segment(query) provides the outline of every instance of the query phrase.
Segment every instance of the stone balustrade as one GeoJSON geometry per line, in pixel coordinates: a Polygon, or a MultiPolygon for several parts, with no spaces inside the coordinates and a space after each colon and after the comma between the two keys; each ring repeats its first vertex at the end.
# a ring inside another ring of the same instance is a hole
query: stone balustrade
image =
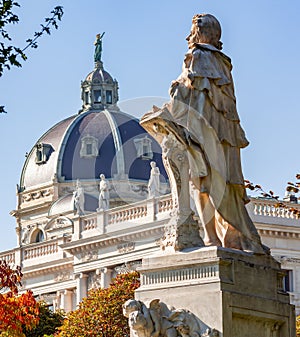
{"type": "Polygon", "coordinates": [[[159,199],[158,210],[159,213],[168,212],[172,210],[173,208],[173,200],[171,196],[172,195],[166,195],[168,196],[164,196],[159,199]]]}
{"type": "MultiPolygon", "coordinates": [[[[126,205],[114,208],[107,211],[100,211],[96,213],[82,217],[81,221],[82,227],[82,231],[87,231],[95,229],[102,227],[106,227],[109,231],[109,226],[116,225],[120,225],[124,223],[140,221],[145,221],[149,214],[149,208],[154,209],[153,205],[158,205],[158,212],[161,213],[170,211],[172,207],[172,199],[170,195],[162,197],[161,199],[151,199],[140,201],[130,205],[126,205]],[[102,217],[97,217],[97,213],[103,215],[102,217]],[[104,223],[99,224],[99,221],[104,223]]],[[[151,221],[149,217],[148,222],[151,221]]]]}
{"type": "MultiPolygon", "coordinates": [[[[168,218],[173,208],[173,201],[171,195],[169,194],[156,199],[152,199],[144,200],[128,206],[128,205],[121,206],[104,212],[107,216],[103,218],[105,219],[104,227],[115,224],[122,225],[122,223],[139,220],[147,222],[151,221],[149,217],[150,209],[154,212],[153,219],[157,219],[168,218]]],[[[252,198],[248,210],[251,217],[256,216],[291,219],[298,219],[291,207],[300,209],[300,205],[295,204],[291,205],[287,205],[287,207],[277,207],[278,202],[277,201],[252,198]]],[[[83,223],[82,230],[85,231],[97,228],[97,217],[96,213],[91,215],[88,215],[82,218],[83,223]]]]}
{"type": "Polygon", "coordinates": [[[97,215],[94,213],[85,217],[84,218],[82,222],[83,224],[83,231],[90,230],[97,228],[97,215]]]}
{"type": "MultiPolygon", "coordinates": [[[[73,241],[85,237],[90,237],[95,235],[95,230],[99,234],[112,232],[129,226],[137,228],[137,226],[157,221],[161,222],[168,219],[173,208],[173,204],[171,194],[154,199],[148,199],[129,205],[122,206],[105,211],[90,214],[80,217],[77,222],[74,220],[74,228],[73,241]]],[[[275,207],[278,202],[270,200],[252,198],[250,203],[247,207],[252,220],[257,223],[260,234],[269,236],[269,229],[264,226],[261,229],[259,223],[268,224],[286,225],[286,221],[298,228],[297,215],[294,214],[292,207],[300,210],[300,205],[296,204],[286,204],[288,207],[275,207]]],[[[31,244],[1,253],[0,258],[5,260],[9,263],[15,264],[19,264],[20,254],[23,255],[23,261],[29,262],[28,260],[44,257],[63,252],[59,247],[60,244],[64,243],[66,238],[62,237],[54,240],[31,244]]],[[[298,237],[300,233],[285,233],[285,236],[294,237],[298,237]]],[[[278,235],[283,235],[277,227],[278,235]]]]}
{"type": "Polygon", "coordinates": [[[295,214],[293,209],[292,208],[300,210],[300,205],[296,204],[286,204],[286,207],[280,206],[278,206],[278,202],[276,201],[268,200],[252,199],[250,204],[253,204],[253,214],[262,216],[271,217],[283,218],[290,219],[298,219],[298,215],[295,214]]]}
{"type": "Polygon", "coordinates": [[[44,256],[53,254],[57,253],[59,248],[58,245],[58,241],[57,239],[53,241],[39,243],[37,244],[31,245],[27,248],[24,249],[24,260],[43,257],[44,256]]]}
{"type": "Polygon", "coordinates": [[[137,204],[136,204],[132,207],[122,207],[122,209],[119,209],[115,211],[113,209],[108,215],[108,223],[109,225],[138,219],[143,218],[147,216],[147,206],[148,205],[143,202],[141,205],[137,204]]]}
{"type": "Polygon", "coordinates": [[[15,264],[16,260],[15,262],[15,251],[7,251],[9,252],[5,252],[0,255],[0,259],[5,261],[9,264],[15,264]]]}

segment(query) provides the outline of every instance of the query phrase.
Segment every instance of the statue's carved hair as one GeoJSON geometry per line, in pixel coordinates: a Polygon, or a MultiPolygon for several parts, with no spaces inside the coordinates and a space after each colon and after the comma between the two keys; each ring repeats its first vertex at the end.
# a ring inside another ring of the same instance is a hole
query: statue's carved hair
{"type": "Polygon", "coordinates": [[[219,22],[213,15],[209,14],[195,14],[192,20],[192,25],[191,32],[187,38],[189,48],[193,48],[193,45],[199,43],[205,43],[210,44],[220,50],[222,49],[222,42],[220,41],[221,35],[221,27],[219,22]]]}

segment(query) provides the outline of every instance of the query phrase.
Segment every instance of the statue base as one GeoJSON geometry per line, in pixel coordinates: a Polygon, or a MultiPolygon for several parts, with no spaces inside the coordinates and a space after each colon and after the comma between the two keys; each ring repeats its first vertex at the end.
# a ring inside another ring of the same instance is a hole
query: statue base
{"type": "Polygon", "coordinates": [[[193,215],[190,211],[186,214],[181,214],[184,212],[175,212],[175,214],[172,214],[171,218],[169,222],[165,227],[164,231],[164,235],[162,239],[160,244],[162,251],[169,252],[174,252],[181,251],[188,248],[203,247],[204,243],[200,236],[199,231],[199,225],[197,221],[193,219],[193,215]]]}
{"type": "Polygon", "coordinates": [[[144,302],[156,299],[178,309],[185,309],[190,311],[200,320],[203,331],[199,331],[199,336],[248,337],[295,337],[295,313],[294,306],[289,303],[289,294],[283,290],[284,271],[280,269],[280,264],[269,255],[257,255],[236,250],[222,248],[213,246],[179,252],[171,254],[161,253],[155,256],[144,258],[142,265],[139,269],[141,276],[141,287],[137,289],[135,295],[136,299],[144,302]]]}

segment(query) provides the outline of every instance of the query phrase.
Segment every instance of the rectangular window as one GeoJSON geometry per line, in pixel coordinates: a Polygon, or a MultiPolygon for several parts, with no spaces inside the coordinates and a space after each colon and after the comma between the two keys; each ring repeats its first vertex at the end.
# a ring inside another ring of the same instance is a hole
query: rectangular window
{"type": "Polygon", "coordinates": [[[288,269],[282,271],[286,272],[285,273],[285,276],[283,278],[283,287],[284,291],[288,292],[292,292],[293,290],[293,271],[291,270],[286,270],[288,269]]]}
{"type": "Polygon", "coordinates": [[[149,148],[148,144],[143,144],[143,152],[142,156],[148,157],[149,153],[148,155],[149,149],[149,148]]]}
{"type": "Polygon", "coordinates": [[[89,104],[89,92],[85,92],[85,104],[89,104]]]}
{"type": "Polygon", "coordinates": [[[36,162],[39,163],[43,162],[43,153],[41,149],[37,149],[36,154],[36,162]]]}
{"type": "Polygon", "coordinates": [[[53,151],[52,145],[43,143],[38,143],[36,146],[36,155],[35,162],[38,164],[42,164],[46,163],[50,156],[53,151]]]}
{"type": "Polygon", "coordinates": [[[112,104],[112,91],[110,90],[106,90],[106,103],[108,104],[112,104]]]}
{"type": "Polygon", "coordinates": [[[86,144],[86,155],[92,155],[92,145],[93,144],[90,143],[86,144]]]}
{"type": "Polygon", "coordinates": [[[94,103],[101,103],[101,90],[94,90],[94,103]]]}
{"type": "Polygon", "coordinates": [[[145,138],[140,138],[134,139],[134,143],[136,148],[137,153],[137,157],[142,159],[143,160],[151,159],[153,158],[153,154],[151,146],[151,140],[147,137],[143,137],[145,138]]]}

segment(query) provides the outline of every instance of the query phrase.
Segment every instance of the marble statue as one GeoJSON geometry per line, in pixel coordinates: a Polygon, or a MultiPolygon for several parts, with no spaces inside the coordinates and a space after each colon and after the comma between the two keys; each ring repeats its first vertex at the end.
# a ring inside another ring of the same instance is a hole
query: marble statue
{"type": "Polygon", "coordinates": [[[109,186],[108,182],[105,178],[105,176],[104,174],[100,174],[100,178],[99,189],[100,190],[99,197],[99,206],[98,204],[99,210],[108,210],[109,208],[109,186]]]}
{"type": "Polygon", "coordinates": [[[150,163],[151,169],[150,174],[150,178],[148,184],[148,198],[154,198],[159,196],[160,194],[160,171],[158,167],[156,166],[156,162],[152,161],[150,163]]]}
{"type": "Polygon", "coordinates": [[[22,228],[22,232],[21,232],[22,234],[21,239],[21,243],[28,243],[29,231],[29,229],[27,228],[22,228]]]}
{"type": "Polygon", "coordinates": [[[76,214],[80,215],[84,215],[84,205],[85,201],[84,190],[79,180],[77,179],[75,192],[74,190],[73,194],[72,203],[76,212],[76,214]]]}
{"type": "Polygon", "coordinates": [[[160,109],[156,107],[142,118],[141,125],[159,141],[165,153],[168,174],[174,178],[177,192],[178,209],[189,208],[187,197],[179,194],[192,190],[196,208],[204,228],[204,243],[208,246],[215,245],[263,254],[269,251],[263,246],[257,231],[245,207],[248,200],[244,186],[244,180],[241,167],[240,150],[248,145],[248,141],[241,126],[236,107],[236,100],[234,92],[234,85],[231,73],[232,67],[230,58],[221,52],[222,45],[220,41],[221,33],[221,26],[217,19],[209,14],[198,14],[193,17],[191,31],[187,39],[189,48],[184,60],[181,76],[171,83],[170,94],[171,100],[160,109]],[[171,157],[177,151],[182,158],[180,163],[178,155],[171,157]],[[189,185],[189,181],[193,185],[192,189],[189,185]]]}
{"type": "Polygon", "coordinates": [[[208,328],[204,323],[203,323],[192,313],[188,310],[182,309],[177,310],[173,307],[170,307],[158,299],[151,300],[148,304],[141,301],[132,299],[127,301],[123,305],[123,315],[128,318],[128,322],[132,335],[136,337],[190,337],[219,336],[218,330],[208,328]],[[214,335],[209,333],[214,332],[214,335]]]}
{"type": "Polygon", "coordinates": [[[102,50],[102,39],[105,33],[104,31],[101,36],[101,34],[97,34],[96,37],[96,39],[94,43],[95,46],[94,59],[95,62],[101,62],[102,50]]]}
{"type": "Polygon", "coordinates": [[[128,318],[128,322],[130,329],[133,333],[134,336],[139,337],[146,337],[151,335],[154,329],[154,325],[152,320],[150,316],[150,311],[143,302],[136,300],[127,300],[123,305],[123,315],[128,318]]]}

